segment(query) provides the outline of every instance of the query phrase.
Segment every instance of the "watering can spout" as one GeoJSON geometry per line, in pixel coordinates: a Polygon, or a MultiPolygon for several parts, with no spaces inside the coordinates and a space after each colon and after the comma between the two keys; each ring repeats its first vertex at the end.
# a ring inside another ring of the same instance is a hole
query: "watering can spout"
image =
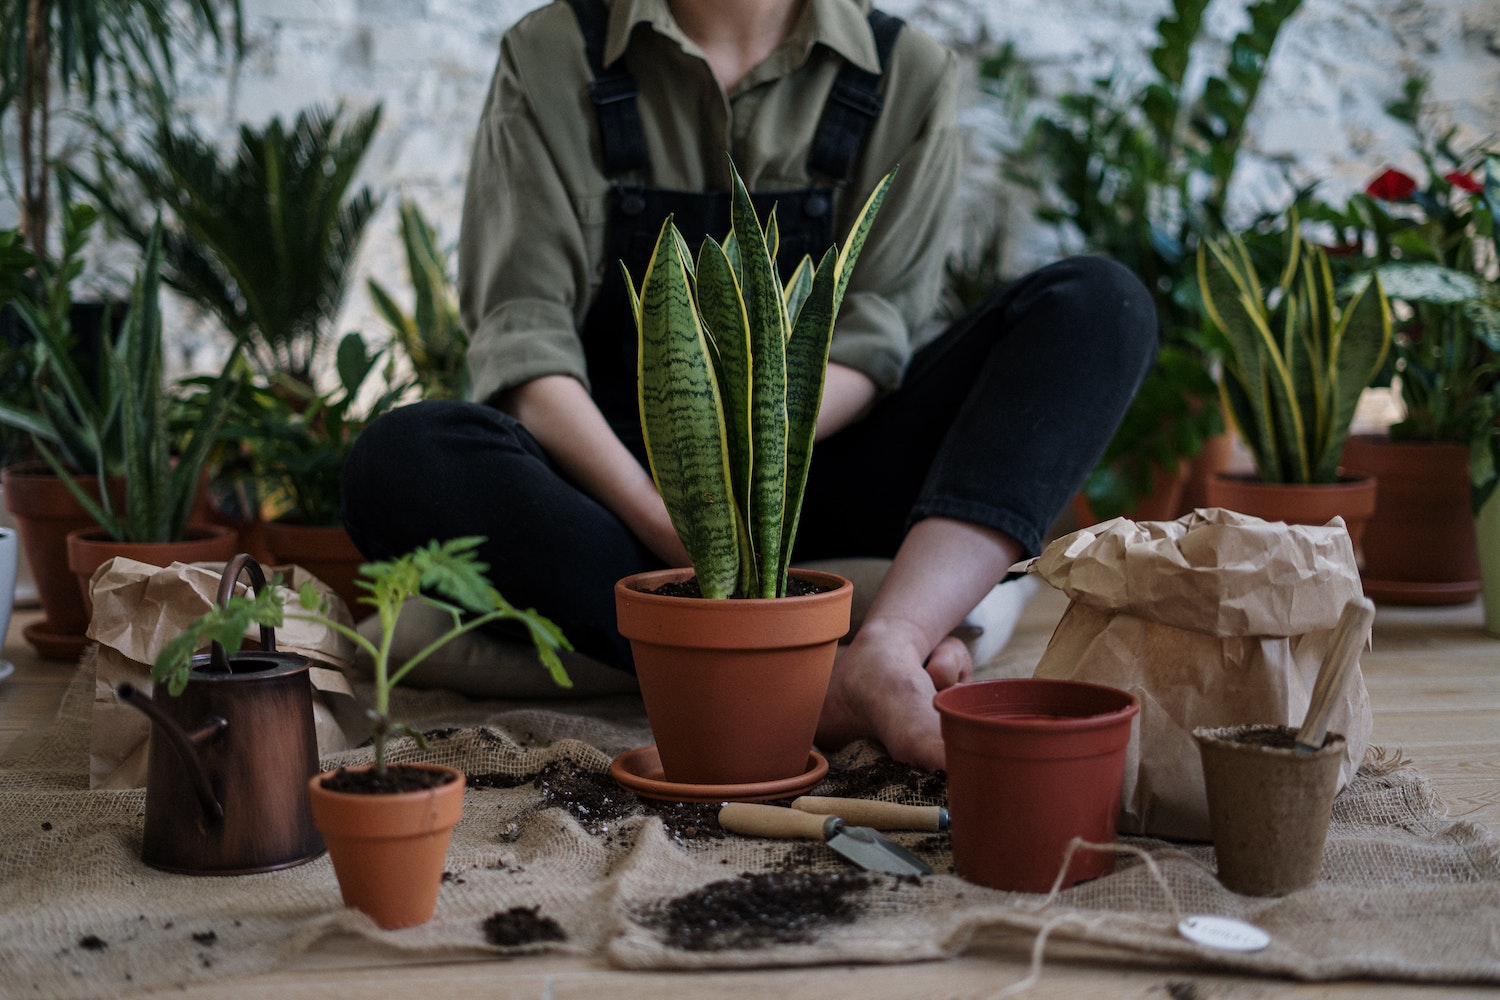
{"type": "Polygon", "coordinates": [[[174,749],[188,775],[192,788],[207,819],[211,822],[223,822],[224,809],[213,789],[199,749],[228,726],[227,720],[220,716],[211,716],[199,727],[191,732],[186,731],[146,694],[132,684],[122,683],[116,689],[121,700],[144,713],[156,727],[158,731],[174,749]]]}

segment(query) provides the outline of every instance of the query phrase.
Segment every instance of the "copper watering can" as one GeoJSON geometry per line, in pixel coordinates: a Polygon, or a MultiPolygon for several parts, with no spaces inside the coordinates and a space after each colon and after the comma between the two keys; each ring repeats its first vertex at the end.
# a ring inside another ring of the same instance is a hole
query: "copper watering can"
{"type": "MultiPolygon", "coordinates": [[[[161,683],[148,695],[126,683],[117,688],[120,699],[144,712],[153,723],[148,760],[143,862],[157,869],[194,875],[234,875],[270,871],[302,864],[324,852],[324,842],[312,823],[306,785],[319,769],[308,658],[276,650],[273,628],[261,626],[261,649],[228,656],[221,644],[193,657],[189,682],[181,695],[172,696],[161,683]]],[[[242,572],[247,572],[255,592],[267,586],[263,570],[248,554],[237,555],[227,564],[216,596],[219,604],[226,605],[242,572]]]]}

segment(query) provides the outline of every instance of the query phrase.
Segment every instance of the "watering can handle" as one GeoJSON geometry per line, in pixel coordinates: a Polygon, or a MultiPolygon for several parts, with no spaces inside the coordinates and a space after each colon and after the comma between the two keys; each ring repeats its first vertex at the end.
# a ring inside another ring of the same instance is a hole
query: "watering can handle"
{"type": "MultiPolygon", "coordinates": [[[[241,573],[248,573],[253,594],[257,594],[266,587],[267,581],[263,570],[257,561],[247,553],[239,553],[229,560],[222,575],[216,597],[218,606],[227,606],[241,573]]],[[[210,653],[214,669],[219,672],[229,673],[228,655],[221,644],[212,643],[210,653]]],[[[264,651],[274,652],[276,648],[274,627],[263,623],[260,627],[260,643],[264,651]]]]}

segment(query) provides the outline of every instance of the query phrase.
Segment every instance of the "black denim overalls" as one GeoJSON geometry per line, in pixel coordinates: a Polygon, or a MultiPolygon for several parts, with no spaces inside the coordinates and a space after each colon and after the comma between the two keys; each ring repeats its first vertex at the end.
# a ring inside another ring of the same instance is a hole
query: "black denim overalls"
{"type": "MultiPolygon", "coordinates": [[[[620,59],[606,68],[603,58],[609,11],[602,0],[568,0],[578,18],[594,79],[589,87],[602,138],[605,172],[611,182],[604,277],[581,331],[593,397],[621,440],[644,461],[637,397],[637,340],[619,261],[624,261],[636,282],[643,277],[664,220],[669,215],[695,252],[706,235],[721,239],[729,230],[730,196],[729,191],[696,192],[651,188],[641,181],[652,174],[637,105],[637,84],[620,59]]],[[[778,260],[785,269],[809,254],[816,263],[833,243],[833,191],[850,180],[863,143],[881,108],[880,77],[846,62],[824,108],[808,159],[808,174],[823,181],[819,186],[785,191],[751,193],[762,223],[775,206],[780,237],[778,260]]],[[[868,15],[882,67],[885,63],[905,22],[877,10],[868,15]]]]}

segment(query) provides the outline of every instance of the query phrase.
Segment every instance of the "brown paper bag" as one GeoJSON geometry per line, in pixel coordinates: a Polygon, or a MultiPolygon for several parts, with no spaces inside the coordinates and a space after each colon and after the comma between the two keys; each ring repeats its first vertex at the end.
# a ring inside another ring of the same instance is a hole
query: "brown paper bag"
{"type": "MultiPolygon", "coordinates": [[[[146,780],[146,754],[151,724],[140,711],[119,701],[116,688],[126,681],[145,691],[151,691],[150,665],[163,646],[214,605],[222,575],[222,565],[174,563],[166,569],[119,556],[100,566],[92,580],[93,613],[87,635],[98,642],[95,689],[90,732],[90,788],[107,789],[142,787],[146,780]]],[[[330,707],[330,697],[353,697],[343,673],[353,662],[353,642],[324,626],[289,621],[275,631],[277,649],[300,654],[314,661],[309,675],[314,691],[314,719],[320,755],[348,748],[348,743],[330,707]]],[[[286,579],[283,598],[295,606],[295,592],[307,580],[323,591],[347,624],[349,616],[341,601],[302,568],[294,567],[266,567],[267,578],[280,571],[286,579]]],[[[257,626],[245,634],[258,643],[257,626]]],[[[235,593],[247,594],[247,586],[241,582],[235,593]]]]}
{"type": "MultiPolygon", "coordinates": [[[[1035,676],[1089,681],[1128,690],[1139,698],[1142,706],[1127,754],[1120,832],[1196,840],[1210,839],[1200,756],[1191,734],[1194,727],[1265,723],[1299,726],[1306,712],[1316,675],[1345,603],[1362,593],[1352,545],[1341,518],[1322,526],[1290,526],[1211,507],[1169,522],[1134,522],[1120,517],[1058,539],[1024,566],[1072,598],[1036,668],[1035,676]]],[[[1372,723],[1365,682],[1356,666],[1329,724],[1347,740],[1339,787],[1349,780],[1363,758],[1372,723]]]]}

